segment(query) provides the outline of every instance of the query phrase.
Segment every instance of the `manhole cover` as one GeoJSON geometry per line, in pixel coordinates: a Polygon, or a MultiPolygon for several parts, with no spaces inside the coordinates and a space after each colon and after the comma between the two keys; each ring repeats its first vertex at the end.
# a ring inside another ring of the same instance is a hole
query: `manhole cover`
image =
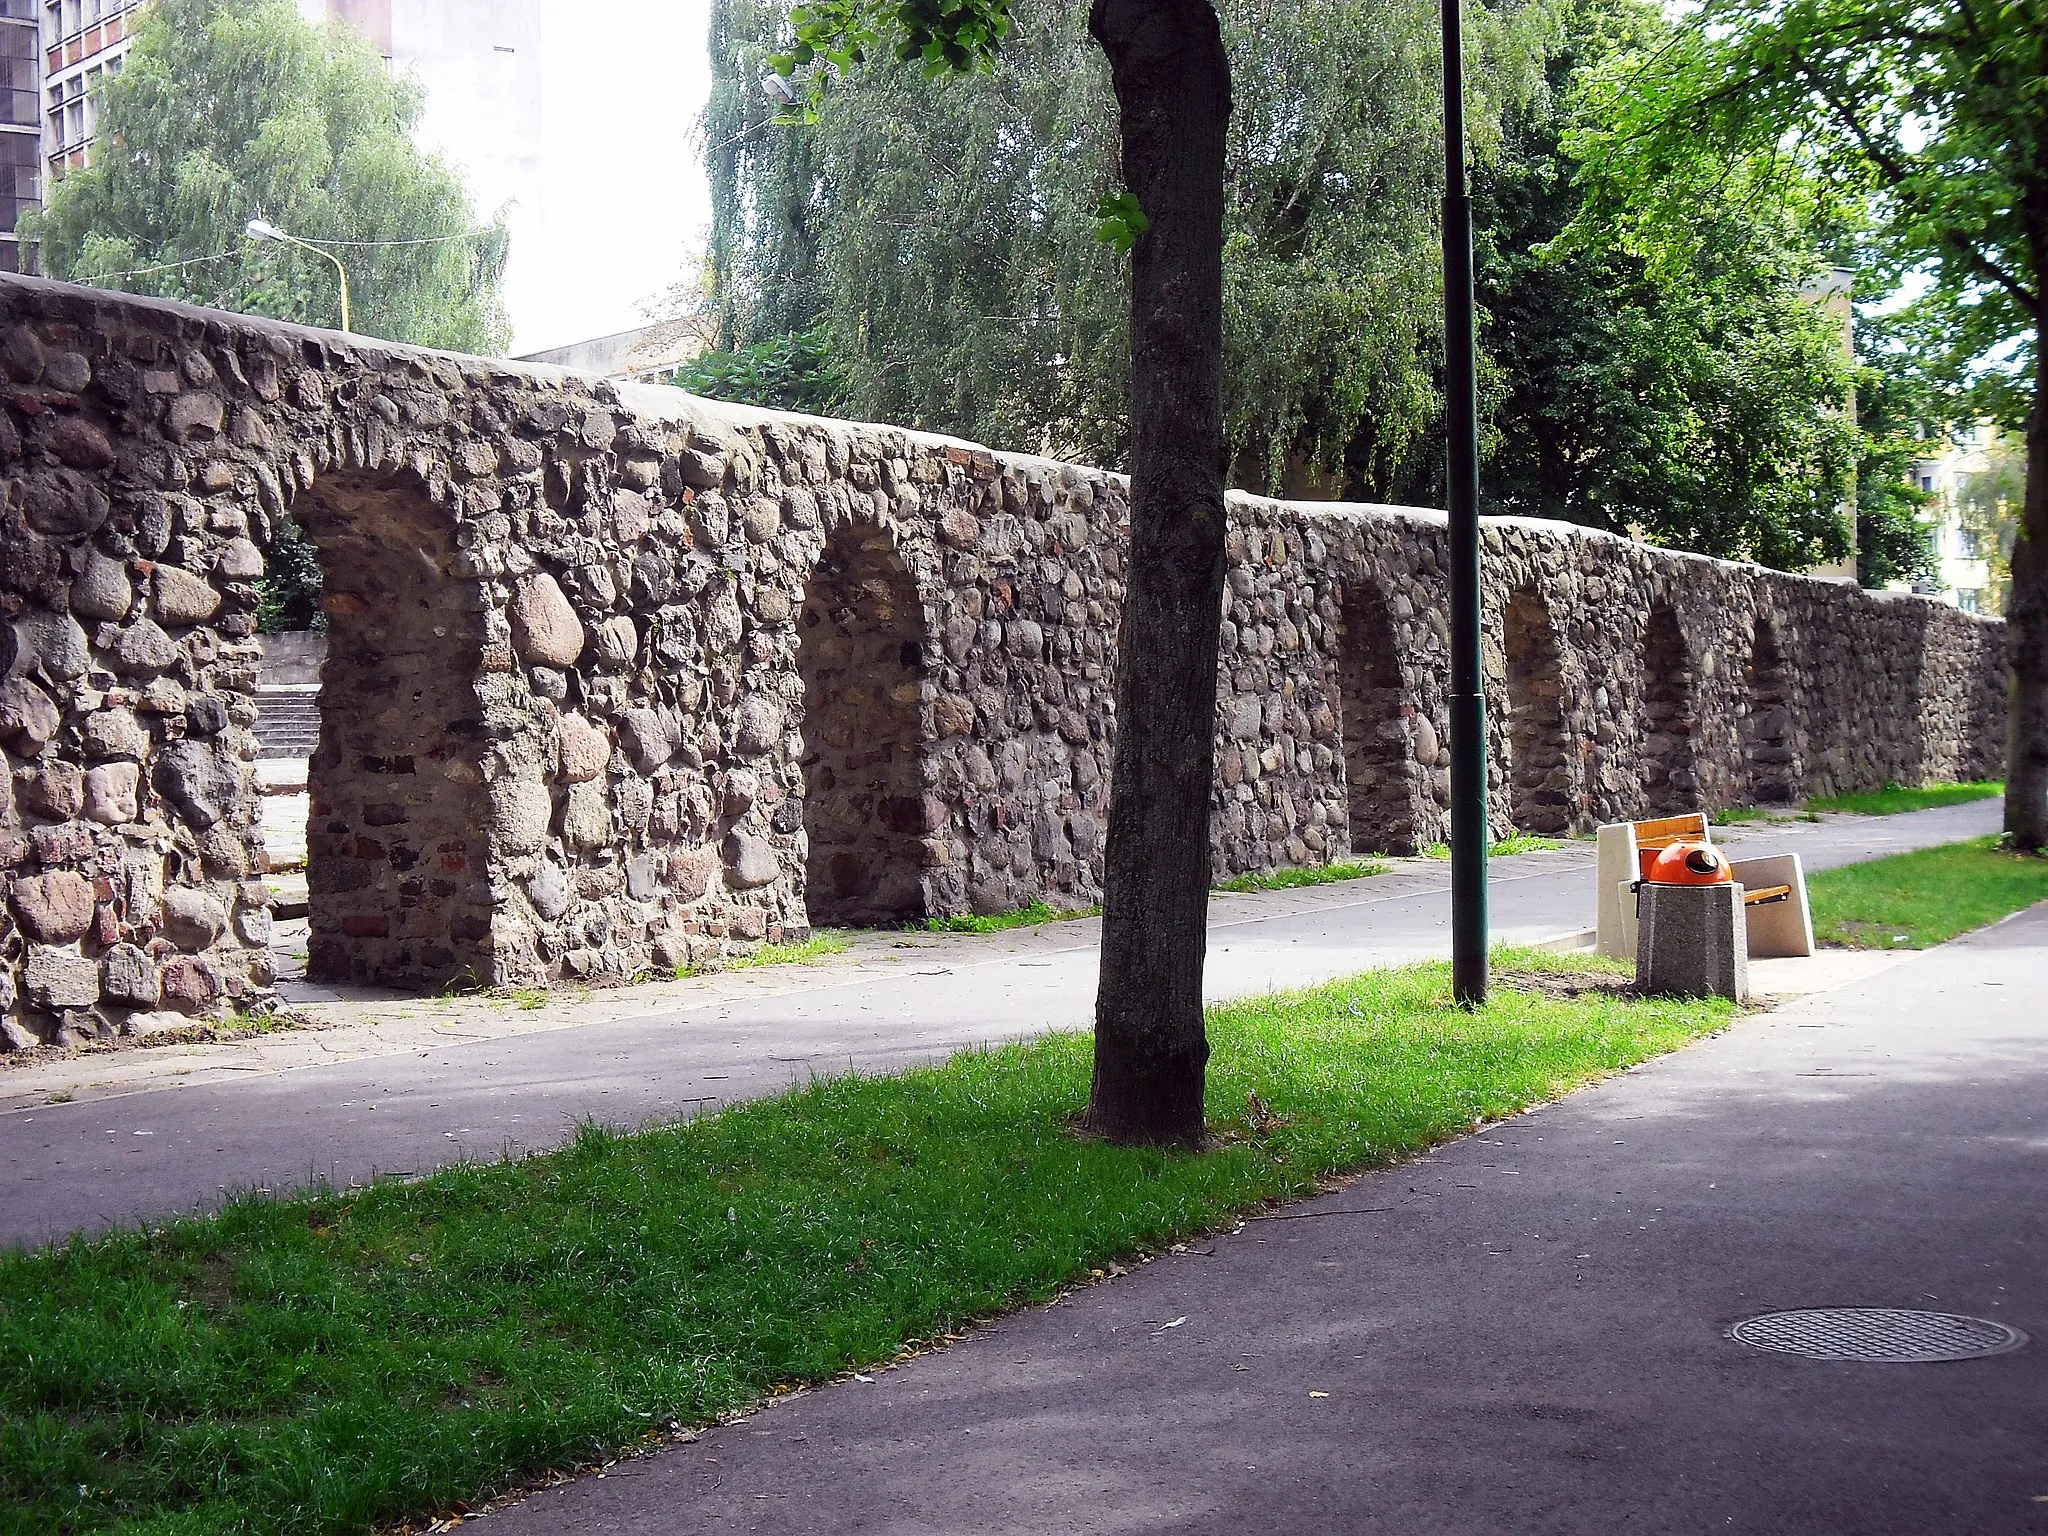
{"type": "Polygon", "coordinates": [[[1971,1359],[1995,1355],[2017,1349],[2029,1341],[2025,1332],[1992,1320],[1926,1311],[1879,1308],[1827,1308],[1770,1313],[1743,1320],[1728,1331],[1731,1338],[1758,1348],[1819,1360],[1918,1363],[1971,1359]]]}

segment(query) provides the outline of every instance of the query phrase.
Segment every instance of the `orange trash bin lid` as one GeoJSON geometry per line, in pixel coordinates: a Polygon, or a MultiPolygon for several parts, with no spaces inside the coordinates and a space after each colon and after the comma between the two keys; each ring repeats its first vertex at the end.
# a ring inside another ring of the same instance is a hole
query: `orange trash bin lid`
{"type": "Polygon", "coordinates": [[[1646,879],[1651,883],[1682,885],[1708,885],[1732,882],[1732,872],[1727,860],[1711,846],[1697,842],[1677,842],[1661,850],[1651,864],[1646,879]]]}

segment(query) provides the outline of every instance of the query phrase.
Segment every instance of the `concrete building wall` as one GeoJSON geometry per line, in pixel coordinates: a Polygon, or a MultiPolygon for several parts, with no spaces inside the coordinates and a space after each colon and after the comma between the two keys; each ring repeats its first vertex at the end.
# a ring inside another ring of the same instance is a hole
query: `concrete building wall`
{"type": "MultiPolygon", "coordinates": [[[[272,979],[252,727],[261,653],[253,622],[266,542],[288,511],[322,550],[329,631],[309,837],[313,975],[420,987],[632,975],[802,933],[821,917],[864,922],[1098,898],[1128,518],[1123,477],[924,434],[712,404],[676,391],[413,349],[65,285],[1,278],[0,746],[7,754],[0,1030],[15,1045],[119,1032],[163,1008],[194,1014],[264,994],[272,979]]],[[[1940,604],[1653,549],[1576,526],[1502,519],[1485,526],[1486,646],[1496,829],[1574,830],[1643,811],[1998,774],[2004,715],[2004,626],[1940,604]]],[[[1232,497],[1219,684],[1213,866],[1218,875],[1440,841],[1447,831],[1448,668],[1443,514],[1232,497]]]]}

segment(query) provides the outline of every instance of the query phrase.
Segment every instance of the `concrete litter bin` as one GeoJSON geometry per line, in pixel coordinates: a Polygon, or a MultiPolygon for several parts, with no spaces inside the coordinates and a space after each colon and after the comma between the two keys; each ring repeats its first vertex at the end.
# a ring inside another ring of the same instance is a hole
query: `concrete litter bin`
{"type": "Polygon", "coordinates": [[[1636,985],[1645,994],[1675,997],[1721,996],[1740,1001],[1748,996],[1748,948],[1743,886],[1733,882],[1727,859],[1705,844],[1680,843],[1662,851],[1637,889],[1636,985]]]}
{"type": "Polygon", "coordinates": [[[1639,892],[1636,969],[1638,989],[1647,994],[1674,997],[1720,996],[1740,1001],[1748,996],[1748,954],[1741,885],[1678,886],[1644,883],[1639,892]]]}

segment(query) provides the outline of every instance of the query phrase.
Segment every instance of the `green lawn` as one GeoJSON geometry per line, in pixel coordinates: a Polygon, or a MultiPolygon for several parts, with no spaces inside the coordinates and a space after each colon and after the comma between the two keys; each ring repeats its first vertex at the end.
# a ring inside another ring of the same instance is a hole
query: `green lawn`
{"type": "MultiPolygon", "coordinates": [[[[684,966],[674,969],[674,978],[679,980],[695,978],[728,971],[794,964],[809,964],[845,951],[850,947],[850,937],[845,931],[833,929],[816,929],[804,940],[788,943],[765,943],[743,953],[701,966],[684,966]]],[[[540,1003],[519,1002],[521,1007],[545,1006],[546,993],[542,990],[540,1003]]]]}
{"type": "Polygon", "coordinates": [[[1877,791],[1806,801],[1807,810],[1847,812],[1869,815],[1887,815],[1964,803],[2003,795],[2003,782],[1978,781],[1930,785],[1917,788],[1906,788],[1893,783],[1877,791]]]}
{"type": "Polygon", "coordinates": [[[2048,898],[2048,859],[2003,851],[1995,838],[1986,837],[1823,871],[1807,878],[1816,939],[1821,943],[1854,948],[1927,948],[2048,898]]]}
{"type": "Polygon", "coordinates": [[[1098,915],[1100,908],[1094,906],[1070,910],[1055,909],[1042,901],[1034,901],[1026,907],[998,914],[976,914],[928,918],[918,925],[923,931],[938,933],[993,933],[1015,928],[1098,915]]]}
{"type": "MultiPolygon", "coordinates": [[[[1566,841],[1516,831],[1505,838],[1490,842],[1488,849],[1488,858],[1509,857],[1532,852],[1551,851],[1569,846],[1566,841]]],[[[1419,851],[1422,857],[1438,860],[1447,860],[1451,857],[1449,843],[1438,842],[1426,845],[1419,851]]]]}
{"type": "Polygon", "coordinates": [[[1371,877],[1386,873],[1392,866],[1380,858],[1337,862],[1319,866],[1285,867],[1262,873],[1246,873],[1222,882],[1214,887],[1217,891],[1237,893],[1291,889],[1371,877]]]}
{"type": "Polygon", "coordinates": [[[1387,1162],[1721,1027],[1728,1004],[1635,1000],[1615,991],[1626,969],[1579,958],[1507,952],[1492,1002],[1469,1015],[1450,1004],[1446,965],[1411,967],[1214,1010],[1209,1106],[1219,1145],[1202,1155],[1113,1148],[1072,1134],[1090,1080],[1088,1039],[1072,1034],[963,1056],[899,1077],[834,1079],[703,1119],[626,1135],[587,1130],[561,1152],[319,1198],[243,1200],[223,1214],[0,1259],[0,1530],[15,1535],[115,1531],[161,1535],[359,1532],[463,1506],[547,1469],[575,1467],[802,1382],[830,1378],[1087,1278],[1092,1271],[1314,1188],[1333,1171],[1387,1162]]]}

